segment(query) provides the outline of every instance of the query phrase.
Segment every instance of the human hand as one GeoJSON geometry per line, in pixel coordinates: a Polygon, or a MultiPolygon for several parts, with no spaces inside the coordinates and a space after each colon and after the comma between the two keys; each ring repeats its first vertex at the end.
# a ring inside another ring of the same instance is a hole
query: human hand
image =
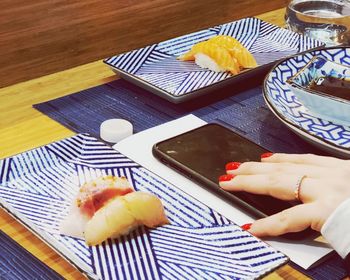
{"type": "Polygon", "coordinates": [[[262,156],[261,162],[250,162],[240,163],[234,162],[226,164],[227,175],[221,176],[219,184],[224,190],[231,191],[244,191],[257,194],[271,195],[276,198],[284,200],[299,200],[304,204],[299,204],[274,215],[255,221],[251,226],[249,230],[252,234],[259,237],[264,236],[276,236],[291,232],[298,232],[310,227],[315,230],[320,231],[323,225],[327,219],[340,203],[350,197],[350,160],[343,160],[331,157],[318,156],[310,154],[277,154],[267,153],[262,156]]]}

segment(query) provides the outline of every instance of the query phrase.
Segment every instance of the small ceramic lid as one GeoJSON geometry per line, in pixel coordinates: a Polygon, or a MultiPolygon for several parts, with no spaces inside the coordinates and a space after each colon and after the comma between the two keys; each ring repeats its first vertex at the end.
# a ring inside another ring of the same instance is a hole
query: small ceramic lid
{"type": "Polygon", "coordinates": [[[109,119],[101,123],[100,130],[100,137],[105,141],[112,143],[116,143],[129,136],[133,134],[133,125],[128,121],[124,119],[109,119]]]}

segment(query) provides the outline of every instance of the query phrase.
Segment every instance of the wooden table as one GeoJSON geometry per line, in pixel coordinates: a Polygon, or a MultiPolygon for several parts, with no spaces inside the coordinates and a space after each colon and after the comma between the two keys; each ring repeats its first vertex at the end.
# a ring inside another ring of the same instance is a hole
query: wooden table
{"type": "MultiPolygon", "coordinates": [[[[51,119],[32,108],[32,104],[40,103],[76,92],[84,89],[102,84],[117,79],[117,76],[100,61],[91,63],[43,77],[0,89],[0,158],[11,156],[52,142],[67,137],[74,135],[74,133],[51,119]]],[[[42,261],[67,279],[82,279],[85,277],[81,273],[67,262],[54,251],[4,211],[0,209],[0,229],[42,261]]],[[[267,276],[268,279],[307,279],[300,273],[287,265],[282,267],[275,272],[267,276]]],[[[259,14],[258,18],[280,26],[284,26],[284,8],[260,15],[259,14]]]]}

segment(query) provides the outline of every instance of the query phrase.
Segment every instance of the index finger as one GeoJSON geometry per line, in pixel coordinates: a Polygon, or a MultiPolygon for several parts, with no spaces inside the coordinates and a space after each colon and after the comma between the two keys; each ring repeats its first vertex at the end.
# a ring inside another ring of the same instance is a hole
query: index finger
{"type": "Polygon", "coordinates": [[[289,163],[302,164],[319,166],[326,167],[334,167],[332,168],[338,167],[343,168],[350,169],[350,160],[339,159],[334,157],[325,156],[321,156],[313,154],[295,154],[275,153],[267,153],[264,158],[264,155],[261,160],[262,162],[279,163],[289,163]]]}

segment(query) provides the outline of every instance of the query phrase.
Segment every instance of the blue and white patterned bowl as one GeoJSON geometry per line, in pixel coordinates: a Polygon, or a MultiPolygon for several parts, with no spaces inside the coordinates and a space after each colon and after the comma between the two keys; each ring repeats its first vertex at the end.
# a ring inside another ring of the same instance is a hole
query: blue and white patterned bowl
{"type": "Polygon", "coordinates": [[[350,47],[335,47],[331,48],[325,48],[296,55],[283,60],[277,64],[275,66],[266,77],[264,83],[263,92],[266,103],[273,113],[285,124],[293,131],[302,137],[307,141],[332,154],[342,157],[350,158],[350,126],[338,124],[319,117],[303,105],[294,92],[290,90],[287,81],[307,65],[314,56],[323,57],[323,58],[345,66],[350,66],[350,47]]]}
{"type": "MultiPolygon", "coordinates": [[[[328,94],[315,90],[309,88],[311,84],[316,82],[325,77],[330,77],[342,80],[350,80],[350,67],[333,62],[328,60],[323,57],[315,56],[303,69],[286,81],[288,86],[294,93],[298,99],[302,102],[304,106],[311,110],[315,116],[331,121],[335,123],[350,126],[350,101],[345,99],[328,94]]],[[[349,99],[350,97],[350,89],[349,91],[349,99]]]]}
{"type": "Polygon", "coordinates": [[[123,78],[174,103],[178,103],[201,96],[221,87],[233,84],[244,79],[255,78],[257,73],[263,70],[267,70],[276,61],[291,55],[324,45],[320,42],[291,31],[279,27],[255,18],[246,18],[240,20],[216,26],[138,49],[105,59],[104,62],[123,78]],[[215,35],[229,35],[241,42],[254,56],[259,66],[254,69],[247,69],[236,75],[232,75],[227,72],[216,72],[201,68],[192,61],[181,61],[175,58],[188,51],[196,43],[207,40],[215,35]]]}

